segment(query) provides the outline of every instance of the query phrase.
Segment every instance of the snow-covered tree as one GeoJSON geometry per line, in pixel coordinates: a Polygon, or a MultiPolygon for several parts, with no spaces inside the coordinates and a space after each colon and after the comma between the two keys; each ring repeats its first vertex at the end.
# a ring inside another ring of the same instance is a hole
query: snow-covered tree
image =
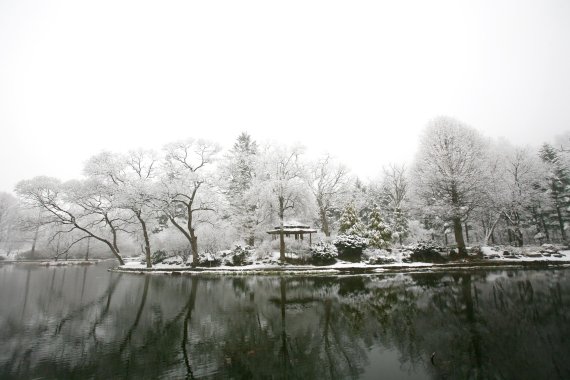
{"type": "Polygon", "coordinates": [[[545,192],[549,197],[551,201],[551,206],[553,210],[553,217],[557,222],[562,240],[566,240],[566,225],[569,219],[567,210],[570,206],[570,168],[567,167],[560,152],[549,144],[545,144],[540,148],[539,156],[546,166],[546,174],[544,178],[544,183],[543,188],[545,192]]]}
{"type": "Polygon", "coordinates": [[[104,152],[92,157],[85,166],[84,173],[91,179],[98,182],[98,186],[104,187],[106,192],[114,196],[116,207],[128,211],[132,217],[125,220],[133,226],[137,226],[133,232],[143,240],[143,250],[145,254],[147,267],[152,268],[150,235],[152,227],[156,220],[157,214],[154,205],[154,195],[157,186],[155,181],[157,177],[158,161],[155,153],[151,151],[137,150],[124,155],[104,152]]]}
{"type": "Polygon", "coordinates": [[[311,205],[310,191],[307,187],[305,168],[301,159],[304,148],[297,146],[291,147],[276,146],[266,148],[260,155],[256,167],[256,175],[254,183],[254,189],[259,196],[261,207],[269,213],[276,216],[281,228],[280,239],[280,260],[285,261],[285,245],[283,229],[285,217],[291,214],[298,215],[309,212],[311,205]]]}
{"type": "Polygon", "coordinates": [[[348,204],[344,210],[340,218],[339,223],[339,233],[346,235],[353,235],[364,236],[366,231],[364,224],[362,223],[354,205],[355,204],[348,204]]]}
{"type": "Polygon", "coordinates": [[[410,230],[409,225],[409,219],[407,215],[403,210],[399,208],[395,208],[392,212],[390,220],[390,228],[392,232],[392,239],[396,240],[396,238],[401,246],[404,240],[408,235],[410,230]]]}
{"type": "Polygon", "coordinates": [[[413,173],[413,180],[420,207],[429,207],[437,215],[443,219],[451,222],[456,242],[460,253],[467,253],[463,234],[462,223],[479,204],[483,196],[487,182],[486,173],[486,156],[487,144],[477,131],[455,119],[447,117],[440,117],[431,121],[421,137],[419,151],[416,157],[413,173]]]}
{"type": "Polygon", "coordinates": [[[397,239],[401,245],[403,240],[408,234],[409,212],[408,213],[409,201],[408,197],[409,185],[406,176],[406,169],[405,165],[398,165],[393,164],[383,168],[383,175],[380,192],[380,200],[382,208],[385,212],[387,217],[387,221],[393,233],[392,238],[397,239]]]}
{"type": "Polygon", "coordinates": [[[308,183],[317,205],[320,228],[327,237],[331,235],[331,223],[330,221],[331,215],[338,207],[341,202],[342,197],[348,193],[348,171],[346,167],[333,161],[329,154],[312,163],[309,168],[308,183]]]}
{"type": "Polygon", "coordinates": [[[374,207],[370,213],[368,219],[367,237],[369,246],[376,248],[388,248],[390,244],[392,237],[392,231],[388,225],[383,221],[380,208],[378,206],[374,206],[374,207]]]}
{"type": "Polygon", "coordinates": [[[18,202],[17,198],[10,194],[4,192],[0,192],[0,248],[4,248],[8,243],[9,238],[16,226],[19,215],[19,211],[18,202]]]}
{"type": "Polygon", "coordinates": [[[508,231],[517,246],[523,246],[523,228],[527,227],[531,222],[532,218],[531,212],[537,200],[538,194],[538,184],[540,180],[540,170],[539,163],[532,151],[527,148],[512,147],[507,144],[501,144],[501,151],[502,153],[501,162],[503,166],[502,175],[495,179],[502,189],[497,190],[503,204],[499,206],[502,214],[507,222],[508,231]]]}
{"type": "Polygon", "coordinates": [[[75,180],[64,183],[53,177],[36,177],[30,180],[20,181],[16,187],[16,192],[22,201],[31,206],[44,211],[47,216],[46,223],[53,226],[57,229],[50,239],[56,238],[61,234],[80,233],[77,238],[68,243],[66,251],[79,242],[90,237],[95,239],[106,245],[121,265],[125,264],[120,252],[118,241],[120,232],[124,230],[124,218],[114,203],[114,198],[112,194],[108,194],[96,181],[81,181],[75,180]]]}
{"type": "Polygon", "coordinates": [[[188,139],[167,144],[164,148],[165,154],[162,177],[160,181],[162,185],[157,197],[157,204],[166,217],[188,240],[192,251],[193,265],[197,265],[199,260],[196,229],[200,224],[211,223],[219,202],[212,180],[213,176],[209,171],[221,148],[217,144],[202,140],[188,139]]]}
{"type": "Polygon", "coordinates": [[[251,191],[254,179],[256,158],[258,151],[257,143],[252,139],[250,135],[244,132],[239,135],[232,148],[226,156],[220,169],[223,185],[223,189],[229,204],[228,212],[231,223],[235,227],[239,234],[250,246],[254,245],[257,228],[264,220],[265,215],[261,213],[259,205],[258,198],[255,191],[251,191]]]}

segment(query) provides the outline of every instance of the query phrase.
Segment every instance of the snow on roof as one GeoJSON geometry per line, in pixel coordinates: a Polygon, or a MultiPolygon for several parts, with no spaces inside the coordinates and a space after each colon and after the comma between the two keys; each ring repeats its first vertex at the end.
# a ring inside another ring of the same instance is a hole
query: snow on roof
{"type": "MultiPolygon", "coordinates": [[[[299,228],[306,229],[310,229],[310,226],[306,224],[296,221],[286,221],[288,222],[284,222],[283,225],[284,229],[299,228]]],[[[278,229],[282,228],[280,227],[282,226],[276,226],[273,228],[278,229]]]]}
{"type": "MultiPolygon", "coordinates": [[[[315,233],[318,231],[312,228],[308,225],[297,221],[287,221],[283,223],[283,232],[288,233],[286,234],[293,233],[315,233]]],[[[267,231],[267,233],[272,234],[276,234],[281,232],[281,226],[275,226],[273,230],[267,231]]]]}
{"type": "MultiPolygon", "coordinates": [[[[291,233],[316,233],[317,231],[316,229],[312,229],[308,227],[304,228],[305,227],[292,227],[284,226],[283,231],[288,234],[291,233]]],[[[281,230],[279,226],[277,227],[275,227],[275,229],[266,232],[269,233],[279,233],[281,230]]]]}

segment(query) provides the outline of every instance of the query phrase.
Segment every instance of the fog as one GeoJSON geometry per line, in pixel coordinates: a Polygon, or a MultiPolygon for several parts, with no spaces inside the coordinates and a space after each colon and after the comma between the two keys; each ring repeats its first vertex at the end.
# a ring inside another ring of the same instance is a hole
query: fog
{"type": "Polygon", "coordinates": [[[256,139],[303,143],[314,154],[329,150],[361,177],[374,177],[385,163],[409,161],[417,149],[418,134],[432,118],[442,114],[457,117],[490,137],[504,137],[514,143],[538,145],[569,129],[570,123],[570,3],[566,1],[449,1],[361,2],[289,1],[284,3],[212,1],[199,3],[180,2],[98,1],[0,1],[0,160],[1,164],[0,191],[11,191],[19,180],[39,175],[52,175],[66,179],[79,176],[85,159],[102,150],[124,151],[141,146],[158,148],[166,142],[187,137],[207,137],[229,146],[241,131],[246,131],[256,139]]]}

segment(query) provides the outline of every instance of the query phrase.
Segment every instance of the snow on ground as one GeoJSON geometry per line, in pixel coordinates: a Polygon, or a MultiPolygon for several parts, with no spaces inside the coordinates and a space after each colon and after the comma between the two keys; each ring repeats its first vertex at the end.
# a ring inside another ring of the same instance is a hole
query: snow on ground
{"type": "Polygon", "coordinates": [[[557,251],[550,245],[541,247],[534,247],[516,248],[510,247],[503,249],[496,247],[481,247],[481,251],[484,259],[487,260],[517,262],[515,261],[530,262],[536,261],[543,262],[563,262],[570,261],[570,250],[565,250],[557,251]]]}
{"type": "Polygon", "coordinates": [[[0,261],[0,264],[4,263],[5,264],[22,263],[39,265],[44,266],[57,266],[80,265],[85,265],[94,264],[102,260],[85,260],[72,259],[68,260],[57,260],[59,261],[53,260],[8,260],[0,261]]]}
{"type": "MultiPolygon", "coordinates": [[[[414,268],[423,269],[430,268],[444,269],[453,266],[462,266],[477,267],[479,263],[488,266],[490,262],[499,265],[534,262],[545,263],[570,263],[570,250],[560,251],[555,253],[547,252],[540,253],[542,248],[522,249],[512,252],[494,247],[481,247],[483,259],[475,259],[455,261],[443,264],[437,264],[422,262],[406,262],[398,261],[388,264],[379,264],[373,265],[363,262],[354,263],[338,260],[335,264],[322,266],[306,265],[282,264],[278,263],[279,253],[275,252],[271,254],[262,261],[257,261],[250,265],[236,266],[201,267],[193,268],[187,265],[162,263],[153,265],[152,273],[172,273],[172,271],[200,271],[200,273],[261,273],[265,271],[272,272],[278,271],[292,274],[297,273],[332,273],[349,270],[363,270],[367,269],[373,272],[380,272],[387,270],[414,268]]],[[[147,270],[146,265],[137,260],[126,262],[124,266],[119,266],[116,270],[143,272],[147,270]]],[[[287,253],[287,257],[291,258],[296,255],[287,253]]],[[[402,256],[396,254],[396,258],[402,256]]]]}

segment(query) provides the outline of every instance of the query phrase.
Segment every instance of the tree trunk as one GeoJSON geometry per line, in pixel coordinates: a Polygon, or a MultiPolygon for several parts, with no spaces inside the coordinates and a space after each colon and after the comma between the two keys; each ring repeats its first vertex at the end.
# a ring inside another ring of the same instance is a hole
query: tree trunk
{"type": "Polygon", "coordinates": [[[284,199],[281,197],[279,197],[279,207],[280,229],[280,260],[283,264],[284,263],[286,258],[285,255],[285,250],[284,229],[284,214],[285,210],[284,199]]]}
{"type": "Polygon", "coordinates": [[[467,223],[464,223],[465,233],[465,238],[466,244],[469,244],[469,234],[468,227],[467,223]]]}
{"type": "Polygon", "coordinates": [[[556,205],[556,207],[557,217],[561,234],[562,240],[565,241],[566,241],[566,236],[564,228],[564,223],[562,217],[561,211],[559,205],[556,205]]]}
{"type": "Polygon", "coordinates": [[[124,265],[124,261],[120,255],[120,251],[111,245],[109,242],[102,240],[104,242],[109,246],[113,254],[117,259],[119,261],[120,265],[124,265]]]}
{"type": "MultiPolygon", "coordinates": [[[[115,227],[113,225],[107,214],[104,214],[104,217],[112,233],[112,241],[113,253],[117,253],[115,254],[118,255],[120,251],[118,247],[117,235],[117,231],[115,227]]],[[[120,259],[121,265],[124,265],[122,258],[120,259]]]]}
{"type": "Polygon", "coordinates": [[[99,241],[106,244],[110,249],[112,253],[118,261],[119,261],[120,265],[124,265],[124,261],[120,255],[120,251],[117,245],[116,239],[112,242],[106,239],[100,237],[94,234],[88,230],[80,226],[76,223],[74,223],[74,226],[85,233],[99,241]]]}
{"type": "Polygon", "coordinates": [[[462,227],[461,220],[458,216],[453,219],[454,230],[454,234],[457,245],[458,251],[458,253],[462,255],[466,255],[467,253],[465,244],[463,236],[463,231],[462,227]]]}
{"type": "Polygon", "coordinates": [[[452,184],[452,203],[455,209],[454,211],[455,213],[453,220],[454,228],[454,234],[458,249],[458,253],[462,255],[466,255],[467,253],[465,244],[463,236],[463,232],[459,210],[460,203],[459,202],[459,195],[456,188],[455,184],[452,184]]]}
{"type": "Polygon", "coordinates": [[[522,232],[518,226],[516,226],[513,232],[514,237],[515,241],[517,247],[522,247],[523,245],[523,236],[522,232]]]}
{"type": "Polygon", "coordinates": [[[140,223],[142,228],[145,245],[144,250],[145,248],[146,263],[146,267],[148,268],[152,268],[151,255],[151,251],[149,237],[147,230],[146,224],[142,217],[141,216],[141,212],[139,211],[135,211],[135,214],[140,223]]]}
{"type": "Polygon", "coordinates": [[[193,265],[196,266],[199,264],[198,247],[197,240],[197,236],[195,236],[193,228],[190,232],[191,240],[190,242],[191,246],[193,261],[193,265]]]}
{"type": "MultiPolygon", "coordinates": [[[[61,234],[60,236],[59,234],[57,243],[56,248],[56,254],[55,261],[58,261],[59,257],[60,244],[61,238],[61,234]]],[[[67,261],[67,257],[66,255],[66,259],[67,261]]]]}
{"type": "Polygon", "coordinates": [[[330,237],[330,229],[327,216],[326,214],[326,210],[321,206],[320,205],[319,210],[320,219],[322,230],[326,237],[330,237]]]}
{"type": "Polygon", "coordinates": [[[197,266],[199,263],[197,237],[195,234],[195,230],[193,226],[193,220],[192,201],[186,205],[187,209],[187,213],[188,219],[187,226],[189,234],[193,260],[192,266],[197,266]]]}
{"type": "Polygon", "coordinates": [[[167,214],[168,218],[173,225],[184,235],[189,242],[192,253],[192,266],[197,266],[199,263],[198,251],[197,238],[194,234],[194,230],[190,226],[190,222],[188,225],[189,231],[182,227],[171,215],[167,214]]]}
{"type": "Polygon", "coordinates": [[[539,213],[540,217],[541,223],[543,227],[546,238],[546,242],[550,243],[550,237],[548,229],[544,219],[544,216],[542,212],[539,213]]]}
{"type": "Polygon", "coordinates": [[[483,221],[485,236],[483,244],[484,246],[488,245],[488,242],[490,238],[493,245],[495,245],[494,231],[497,225],[501,218],[500,212],[498,216],[495,220],[491,226],[488,231],[485,231],[485,224],[483,221]]]}
{"type": "Polygon", "coordinates": [[[283,222],[281,222],[281,228],[279,236],[280,236],[280,260],[281,262],[285,262],[285,246],[283,226],[283,222]]]}
{"type": "Polygon", "coordinates": [[[39,232],[39,228],[40,228],[39,224],[35,227],[34,235],[30,256],[31,259],[35,258],[36,245],[37,243],[39,232]]]}
{"type": "Polygon", "coordinates": [[[537,232],[544,232],[545,239],[544,240],[545,242],[550,243],[550,237],[547,225],[546,225],[543,212],[540,209],[540,203],[537,210],[537,207],[533,207],[533,214],[536,221],[537,232]]]}
{"type": "Polygon", "coordinates": [[[91,237],[87,238],[87,242],[86,253],[85,260],[88,261],[89,259],[90,242],[90,238],[91,237]]]}

